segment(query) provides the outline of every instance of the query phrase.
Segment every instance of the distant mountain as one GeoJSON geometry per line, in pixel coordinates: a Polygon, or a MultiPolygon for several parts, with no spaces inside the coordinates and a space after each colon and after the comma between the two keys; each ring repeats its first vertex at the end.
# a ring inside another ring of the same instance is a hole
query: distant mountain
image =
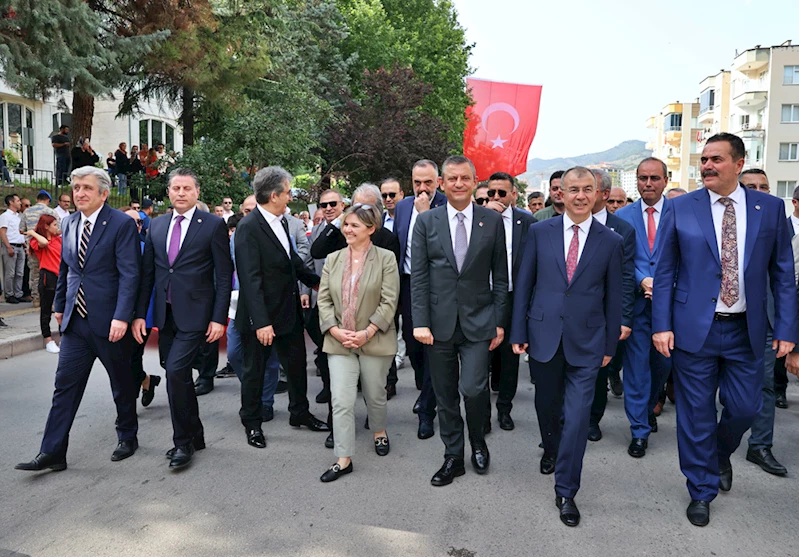
{"type": "Polygon", "coordinates": [[[629,140],[605,151],[565,158],[545,159],[535,158],[527,161],[527,171],[518,177],[534,187],[544,179],[548,179],[549,174],[558,170],[564,170],[574,166],[586,166],[604,163],[609,163],[627,170],[633,169],[644,158],[651,156],[652,152],[645,148],[645,142],[638,140],[629,140]]]}

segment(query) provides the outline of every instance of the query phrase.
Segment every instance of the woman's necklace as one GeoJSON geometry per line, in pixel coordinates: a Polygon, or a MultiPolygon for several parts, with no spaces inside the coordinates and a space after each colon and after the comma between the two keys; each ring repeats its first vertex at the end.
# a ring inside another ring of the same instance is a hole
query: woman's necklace
{"type": "Polygon", "coordinates": [[[359,254],[356,253],[355,250],[352,250],[352,254],[353,262],[355,264],[359,263],[361,256],[362,258],[366,251],[366,249],[359,254]]]}

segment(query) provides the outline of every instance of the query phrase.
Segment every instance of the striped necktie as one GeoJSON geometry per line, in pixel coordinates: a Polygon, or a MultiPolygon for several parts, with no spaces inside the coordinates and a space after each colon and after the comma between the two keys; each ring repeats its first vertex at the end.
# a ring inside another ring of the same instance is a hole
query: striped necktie
{"type": "MultiPolygon", "coordinates": [[[[81,270],[84,268],[86,254],[91,233],[91,222],[87,219],[84,223],[84,225],[80,240],[78,255],[78,259],[81,270]]],[[[77,294],[75,305],[77,312],[81,317],[86,318],[87,316],[87,311],[82,281],[77,294]]]]}

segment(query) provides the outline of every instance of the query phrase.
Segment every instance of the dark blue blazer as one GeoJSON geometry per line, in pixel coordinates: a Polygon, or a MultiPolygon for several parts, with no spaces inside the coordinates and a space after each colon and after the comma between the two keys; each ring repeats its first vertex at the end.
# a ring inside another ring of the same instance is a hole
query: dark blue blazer
{"type": "Polygon", "coordinates": [[[622,290],[622,326],[624,326],[632,328],[636,294],[640,281],[636,282],[636,269],[635,264],[636,242],[636,232],[632,225],[614,214],[608,213],[606,222],[606,226],[623,237],[623,267],[622,290]]]}
{"type": "MultiPolygon", "coordinates": [[[[398,203],[395,209],[395,218],[394,232],[399,239],[400,245],[399,271],[401,276],[404,271],[404,266],[407,249],[410,224],[414,203],[415,197],[406,197],[398,203]]],[[[431,202],[431,209],[446,204],[447,200],[446,196],[437,190],[436,191],[431,202]]]]}
{"type": "MultiPolygon", "coordinates": [[[[692,353],[699,351],[704,344],[712,324],[721,284],[722,271],[711,211],[710,198],[706,189],[701,189],[671,200],[673,210],[663,215],[658,232],[660,251],[653,289],[653,332],[674,331],[676,348],[692,353]]],[[[775,301],[774,339],[797,342],[797,302],[790,229],[784,216],[784,203],[780,198],[744,188],[747,211],[744,265],[744,279],[747,308],[746,317],[751,347],[757,359],[763,357],[766,338],[767,310],[767,289],[771,287],[775,301]]]]}
{"type": "MultiPolygon", "coordinates": [[[[654,248],[650,253],[646,224],[644,220],[641,206],[643,202],[640,199],[631,205],[622,208],[616,211],[616,216],[632,225],[636,233],[635,238],[634,264],[635,270],[635,288],[634,315],[639,315],[644,311],[647,302],[640,284],[643,279],[656,276],[658,257],[660,252],[661,240],[659,229],[655,240],[654,248]]],[[[672,210],[671,201],[665,198],[659,226],[662,226],[665,215],[672,210]]]]}
{"type": "Polygon", "coordinates": [[[514,302],[510,343],[515,344],[529,343],[529,356],[540,362],[547,362],[552,359],[562,341],[565,358],[570,365],[580,367],[600,367],[604,356],[614,356],[620,333],[622,310],[622,237],[593,219],[583,251],[571,282],[567,283],[564,244],[563,217],[557,216],[535,224],[530,227],[518,280],[514,287],[514,302]]]}
{"type": "Polygon", "coordinates": [[[79,211],[64,219],[61,224],[63,244],[61,261],[54,304],[55,313],[63,313],[61,330],[66,331],[73,313],[76,296],[82,283],[84,291],[89,325],[94,334],[108,338],[111,321],[115,319],[129,323],[133,318],[139,288],[141,255],[137,228],[133,218],[104,204],[99,213],[91,234],[86,254],[84,268],[80,268],[78,260],[78,249],[81,215],[79,211]]]}
{"type": "Polygon", "coordinates": [[[225,325],[230,301],[233,267],[230,252],[227,228],[224,220],[212,214],[196,209],[177,257],[173,265],[169,265],[166,242],[172,215],[168,214],[160,216],[153,220],[146,240],[143,260],[142,287],[138,302],[137,317],[145,318],[150,300],[150,294],[155,287],[155,298],[153,316],[153,327],[163,328],[166,318],[167,292],[171,284],[171,302],[175,324],[180,331],[194,332],[207,330],[210,321],[225,325]]]}

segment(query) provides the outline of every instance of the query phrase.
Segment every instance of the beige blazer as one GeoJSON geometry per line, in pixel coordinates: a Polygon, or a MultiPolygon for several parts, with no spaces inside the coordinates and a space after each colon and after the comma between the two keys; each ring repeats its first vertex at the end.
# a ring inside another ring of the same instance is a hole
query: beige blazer
{"type": "Polygon", "coordinates": [[[325,335],[323,350],[326,354],[347,355],[353,353],[374,356],[384,356],[395,355],[397,351],[397,334],[394,323],[394,316],[398,305],[399,287],[399,274],[395,256],[393,252],[373,245],[366,259],[360,280],[358,306],[356,313],[356,326],[359,331],[365,329],[372,323],[380,329],[361,349],[353,350],[345,347],[328,332],[332,326],[341,326],[342,312],[342,280],[347,249],[339,250],[328,256],[323,268],[317,303],[321,332],[325,335]]]}

